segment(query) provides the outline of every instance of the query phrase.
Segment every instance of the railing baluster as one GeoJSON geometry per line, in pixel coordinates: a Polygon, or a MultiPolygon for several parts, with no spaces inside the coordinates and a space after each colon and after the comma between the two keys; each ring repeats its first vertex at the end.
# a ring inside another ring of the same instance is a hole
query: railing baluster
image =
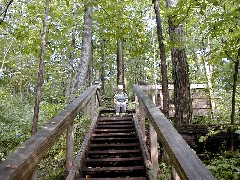
{"type": "Polygon", "coordinates": [[[158,156],[158,147],[157,138],[157,134],[154,128],[150,122],[149,125],[149,130],[150,146],[150,152],[152,165],[154,169],[154,178],[155,176],[157,180],[158,178],[157,179],[159,169],[158,156]]]}
{"type": "Polygon", "coordinates": [[[146,139],[145,126],[145,116],[146,116],[143,105],[140,101],[139,103],[139,120],[142,133],[143,134],[144,140],[146,143],[146,139]]]}
{"type": "Polygon", "coordinates": [[[66,167],[65,172],[66,170],[66,175],[68,174],[70,170],[73,165],[73,157],[74,141],[74,123],[72,120],[72,123],[68,126],[67,131],[66,146],[66,167]]]}

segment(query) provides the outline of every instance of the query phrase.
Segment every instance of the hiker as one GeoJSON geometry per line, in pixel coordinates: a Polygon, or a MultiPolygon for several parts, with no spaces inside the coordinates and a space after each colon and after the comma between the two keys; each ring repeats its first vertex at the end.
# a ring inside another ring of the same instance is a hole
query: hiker
{"type": "Polygon", "coordinates": [[[118,85],[118,89],[117,92],[114,97],[115,111],[117,116],[119,116],[120,113],[123,113],[123,115],[125,114],[127,107],[128,97],[126,93],[124,93],[123,89],[123,85],[118,85]]]}

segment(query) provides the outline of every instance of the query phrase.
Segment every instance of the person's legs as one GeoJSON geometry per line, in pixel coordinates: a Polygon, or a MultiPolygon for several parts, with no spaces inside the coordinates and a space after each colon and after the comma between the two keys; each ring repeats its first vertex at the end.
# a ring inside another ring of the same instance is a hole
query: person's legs
{"type": "Polygon", "coordinates": [[[117,102],[115,105],[115,109],[116,115],[119,115],[121,105],[120,102],[117,102]]]}
{"type": "Polygon", "coordinates": [[[123,102],[122,105],[122,112],[125,113],[126,113],[126,109],[127,107],[126,102],[123,102]]]}

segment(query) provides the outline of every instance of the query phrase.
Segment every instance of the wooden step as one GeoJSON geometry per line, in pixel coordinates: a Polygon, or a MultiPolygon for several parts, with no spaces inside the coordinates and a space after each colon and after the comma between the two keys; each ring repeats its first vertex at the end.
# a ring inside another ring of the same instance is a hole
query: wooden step
{"type": "Polygon", "coordinates": [[[116,137],[129,136],[136,136],[136,133],[107,133],[103,134],[92,134],[92,137],[97,137],[95,138],[100,137],[109,137],[107,136],[113,137],[118,136],[116,137]]]}
{"type": "Polygon", "coordinates": [[[133,124],[133,122],[131,121],[103,121],[101,122],[96,123],[99,125],[115,124],[133,124]]]}
{"type": "Polygon", "coordinates": [[[136,137],[132,138],[127,137],[121,138],[117,137],[113,138],[115,137],[111,138],[92,138],[90,139],[93,144],[104,144],[102,143],[106,144],[109,143],[113,144],[126,143],[137,143],[138,141],[138,139],[136,137]]]}
{"type": "Polygon", "coordinates": [[[90,144],[90,147],[132,147],[139,146],[139,143],[123,143],[119,144],[90,144]]]}
{"type": "Polygon", "coordinates": [[[139,143],[119,143],[117,144],[111,143],[107,144],[90,144],[90,148],[91,152],[93,150],[119,150],[123,149],[125,150],[134,149],[138,149],[139,147],[139,143]]]}
{"type": "Polygon", "coordinates": [[[138,153],[142,152],[138,149],[134,150],[110,150],[96,151],[89,151],[86,153],[90,155],[97,154],[101,155],[104,154],[117,154],[115,155],[120,154],[127,154],[138,153]]]}
{"type": "Polygon", "coordinates": [[[127,120],[131,120],[132,122],[132,116],[124,116],[122,117],[118,116],[112,117],[114,116],[107,117],[109,116],[101,116],[103,117],[99,117],[98,119],[99,123],[101,121],[118,121],[127,120]]]}
{"type": "Polygon", "coordinates": [[[85,161],[86,163],[91,162],[95,162],[93,163],[98,162],[120,162],[135,161],[140,161],[143,159],[140,157],[134,157],[132,158],[107,158],[93,159],[86,159],[85,161]]]}
{"type": "Polygon", "coordinates": [[[84,172],[97,172],[101,171],[108,172],[115,171],[113,172],[118,171],[129,171],[140,170],[144,170],[144,166],[134,166],[130,167],[107,167],[93,168],[89,167],[91,168],[81,168],[81,171],[84,172]]]}
{"type": "Polygon", "coordinates": [[[132,128],[135,126],[132,124],[130,125],[97,125],[97,129],[109,129],[114,128],[115,129],[128,128],[132,128]]]}
{"type": "Polygon", "coordinates": [[[135,129],[134,128],[130,128],[128,129],[95,129],[94,132],[97,133],[107,133],[120,132],[118,133],[123,132],[135,132],[135,129]]]}
{"type": "Polygon", "coordinates": [[[78,178],[78,180],[146,180],[146,177],[128,177],[126,178],[78,178]]]}
{"type": "Polygon", "coordinates": [[[88,148],[85,155],[85,159],[83,162],[83,167],[80,168],[80,176],[82,180],[88,179],[97,180],[116,180],[114,179],[123,180],[146,180],[146,173],[141,152],[138,137],[136,133],[135,127],[133,122],[132,115],[123,117],[115,116],[102,116],[98,118],[97,124],[91,136],[88,148]]]}

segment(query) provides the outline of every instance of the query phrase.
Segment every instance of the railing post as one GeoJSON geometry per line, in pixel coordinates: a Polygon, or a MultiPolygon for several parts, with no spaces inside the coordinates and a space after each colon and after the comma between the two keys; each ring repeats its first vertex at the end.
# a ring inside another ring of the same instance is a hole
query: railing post
{"type": "Polygon", "coordinates": [[[135,93],[135,108],[136,116],[138,119],[140,115],[139,114],[139,103],[137,95],[135,93]]]}
{"type": "Polygon", "coordinates": [[[91,98],[91,119],[93,120],[94,116],[95,112],[94,114],[95,110],[96,98],[95,99],[96,95],[96,94],[95,92],[91,98]]]}
{"type": "Polygon", "coordinates": [[[139,100],[138,102],[138,98],[135,94],[135,103],[136,117],[138,118],[140,126],[144,140],[145,143],[146,141],[145,126],[145,112],[143,106],[139,100]]]}
{"type": "Polygon", "coordinates": [[[170,179],[177,180],[181,180],[174,167],[173,166],[172,164],[172,178],[170,179]]]}
{"type": "Polygon", "coordinates": [[[66,176],[67,176],[70,170],[73,165],[73,157],[74,141],[74,121],[72,121],[72,123],[68,126],[67,130],[66,149],[66,165],[65,169],[66,173],[65,172],[66,176]]]}
{"type": "Polygon", "coordinates": [[[139,101],[139,118],[141,130],[144,138],[145,143],[146,142],[146,138],[145,127],[145,118],[146,114],[144,110],[144,108],[141,101],[140,103],[139,101]]]}
{"type": "MultiPolygon", "coordinates": [[[[149,124],[149,130],[150,146],[150,152],[152,165],[154,169],[154,176],[157,180],[158,178],[158,173],[159,169],[158,156],[158,151],[157,134],[152,124],[151,123],[150,121],[149,124]]],[[[156,100],[155,91],[152,91],[151,93],[153,102],[155,103],[156,100]]]]}
{"type": "Polygon", "coordinates": [[[36,168],[33,173],[31,177],[31,180],[37,180],[37,168],[36,168]]]}

